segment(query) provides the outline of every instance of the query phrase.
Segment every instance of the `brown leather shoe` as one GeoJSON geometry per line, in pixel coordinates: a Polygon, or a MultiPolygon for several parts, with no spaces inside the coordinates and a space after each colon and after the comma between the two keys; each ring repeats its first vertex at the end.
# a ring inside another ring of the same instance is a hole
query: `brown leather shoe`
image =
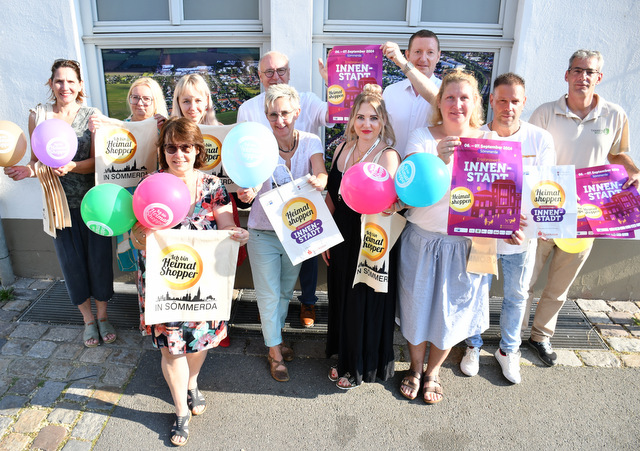
{"type": "Polygon", "coordinates": [[[285,382],[289,381],[289,376],[287,368],[284,364],[283,360],[276,360],[269,355],[267,355],[270,368],[271,375],[276,381],[281,382],[285,382]],[[276,369],[281,366],[285,368],[282,370],[276,369]]]}
{"type": "Polygon", "coordinates": [[[315,309],[315,305],[309,305],[302,303],[301,304],[300,317],[300,321],[303,327],[313,327],[315,323],[316,315],[315,309]]]}

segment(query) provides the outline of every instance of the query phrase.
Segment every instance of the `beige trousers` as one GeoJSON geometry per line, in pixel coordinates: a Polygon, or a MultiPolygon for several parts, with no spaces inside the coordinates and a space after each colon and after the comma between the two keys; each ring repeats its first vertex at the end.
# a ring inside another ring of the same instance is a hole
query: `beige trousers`
{"type": "Polygon", "coordinates": [[[534,296],[534,286],[549,256],[553,252],[546,283],[536,309],[531,332],[531,339],[538,342],[548,341],[554,334],[559,312],[565,302],[569,289],[589,256],[592,246],[579,253],[568,253],[563,251],[556,246],[553,240],[544,241],[539,239],[537,244],[536,257],[528,293],[527,306],[523,323],[523,328],[528,326],[530,315],[530,309],[534,296]]]}

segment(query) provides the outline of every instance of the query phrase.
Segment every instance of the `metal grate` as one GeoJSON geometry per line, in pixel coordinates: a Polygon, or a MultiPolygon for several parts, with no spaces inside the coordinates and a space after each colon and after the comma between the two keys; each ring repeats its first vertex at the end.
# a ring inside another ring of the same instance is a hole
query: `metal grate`
{"type": "MultiPolygon", "coordinates": [[[[552,340],[553,347],[561,349],[607,349],[606,345],[574,301],[568,300],[560,311],[555,334],[552,340]]],[[[82,317],[77,308],[71,304],[63,281],[56,281],[19,317],[18,321],[24,321],[66,325],[83,325],[82,317]]],[[[116,284],[114,297],[109,303],[109,319],[115,327],[123,329],[139,329],[139,314],[136,287],[130,284],[116,284]]],[[[327,292],[317,291],[318,300],[316,307],[316,325],[311,328],[303,328],[299,320],[299,303],[296,298],[301,292],[296,291],[291,302],[283,331],[289,335],[305,337],[312,339],[321,339],[327,333],[328,305],[327,292]]],[[[232,308],[229,324],[233,334],[256,336],[261,335],[255,291],[251,289],[242,289],[232,308]]],[[[501,307],[501,298],[490,298],[490,327],[483,335],[484,344],[498,346],[500,338],[499,318],[501,307]]],[[[529,336],[530,326],[521,333],[524,338],[529,336]]],[[[531,319],[537,304],[537,299],[531,309],[531,319]]]]}

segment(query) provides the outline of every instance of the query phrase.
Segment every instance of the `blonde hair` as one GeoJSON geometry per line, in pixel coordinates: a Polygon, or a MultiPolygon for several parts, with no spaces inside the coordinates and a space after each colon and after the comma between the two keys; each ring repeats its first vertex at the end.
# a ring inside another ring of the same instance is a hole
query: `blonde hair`
{"type": "Polygon", "coordinates": [[[356,97],[352,106],[348,122],[346,128],[346,140],[349,141],[357,139],[354,123],[358,111],[363,104],[368,104],[373,107],[383,124],[380,134],[381,140],[390,146],[395,145],[396,140],[394,132],[390,123],[388,115],[382,95],[382,88],[376,84],[366,84],[363,88],[362,92],[356,97]]]}
{"type": "Polygon", "coordinates": [[[131,85],[127,95],[127,103],[130,114],[130,118],[133,113],[129,99],[132,93],[133,89],[139,86],[147,86],[151,91],[154,109],[153,114],[159,114],[165,117],[168,117],[168,111],[162,90],[159,84],[153,79],[146,77],[142,77],[135,80],[131,85]]]}
{"type": "Polygon", "coordinates": [[[211,95],[211,92],[207,84],[202,76],[198,74],[187,74],[180,78],[174,90],[173,103],[171,117],[184,117],[180,108],[180,98],[183,94],[184,90],[189,86],[193,88],[207,99],[207,110],[200,123],[204,125],[220,125],[216,118],[211,95]]]}
{"type": "Polygon", "coordinates": [[[268,113],[268,109],[273,107],[275,101],[279,98],[284,98],[288,99],[291,105],[295,109],[300,109],[300,98],[298,93],[296,89],[289,85],[280,83],[269,87],[265,94],[265,114],[268,113]]]}
{"type": "Polygon", "coordinates": [[[430,120],[430,125],[436,125],[442,123],[443,119],[442,114],[438,105],[441,102],[444,91],[449,84],[456,83],[468,83],[473,90],[474,106],[469,122],[469,126],[473,128],[478,128],[484,123],[483,118],[483,112],[481,99],[476,78],[470,73],[460,70],[453,70],[445,75],[443,79],[438,93],[432,104],[432,114],[430,120]]]}

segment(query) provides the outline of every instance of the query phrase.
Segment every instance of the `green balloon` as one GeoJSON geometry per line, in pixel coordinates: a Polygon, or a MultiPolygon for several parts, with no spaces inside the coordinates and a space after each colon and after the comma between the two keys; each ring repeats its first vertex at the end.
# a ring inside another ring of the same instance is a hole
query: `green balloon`
{"type": "Polygon", "coordinates": [[[106,183],[91,188],[85,195],[81,204],[81,215],[83,220],[89,229],[95,233],[105,236],[109,236],[120,235],[129,230],[135,224],[136,220],[133,210],[132,202],[133,196],[124,188],[114,184],[106,183]]]}

